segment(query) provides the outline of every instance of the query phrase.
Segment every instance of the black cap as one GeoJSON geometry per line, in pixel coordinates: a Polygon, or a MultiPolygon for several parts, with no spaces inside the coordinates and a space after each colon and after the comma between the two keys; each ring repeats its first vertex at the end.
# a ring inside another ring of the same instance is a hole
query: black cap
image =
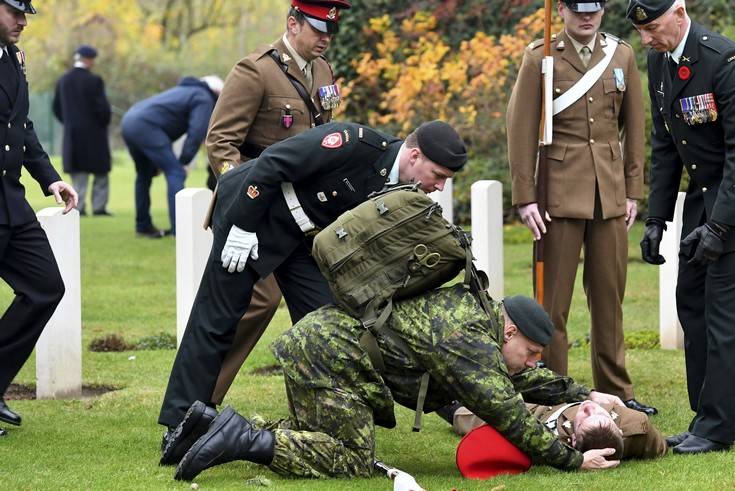
{"type": "Polygon", "coordinates": [[[435,163],[454,171],[460,171],[467,161],[467,151],[464,142],[460,136],[452,126],[440,120],[433,121],[424,123],[416,129],[416,135],[419,148],[426,157],[435,163]]]}
{"type": "Polygon", "coordinates": [[[1,0],[7,4],[19,11],[28,14],[35,14],[36,12],[35,8],[32,5],[30,0],[1,0]]]}
{"type": "Polygon", "coordinates": [[[90,45],[82,44],[76,49],[75,53],[82,57],[87,58],[96,58],[98,54],[97,50],[90,45]]]}
{"type": "Polygon", "coordinates": [[[641,25],[646,24],[656,19],[668,11],[675,1],[676,0],[631,0],[628,5],[626,13],[626,17],[635,24],[641,25]]]}
{"type": "Polygon", "coordinates": [[[513,322],[524,335],[531,340],[543,346],[547,346],[551,339],[554,327],[548,315],[541,306],[534,300],[525,296],[517,295],[518,296],[504,297],[503,304],[506,311],[513,322]]]}
{"type": "Polygon", "coordinates": [[[586,0],[579,1],[563,0],[563,3],[569,7],[572,11],[580,13],[594,13],[599,11],[603,9],[605,5],[605,1],[584,1],[586,0]]]}

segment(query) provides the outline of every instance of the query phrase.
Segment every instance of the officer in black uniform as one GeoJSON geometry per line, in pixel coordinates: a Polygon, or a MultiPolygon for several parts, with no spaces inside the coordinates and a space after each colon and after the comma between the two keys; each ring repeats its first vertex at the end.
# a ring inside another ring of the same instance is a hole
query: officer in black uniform
{"type": "MultiPolygon", "coordinates": [[[[462,139],[451,126],[438,120],[422,125],[404,141],[358,124],[344,123],[328,123],[274,144],[258,157],[222,175],[218,184],[218,198],[213,217],[213,245],[182,341],[175,360],[158,422],[172,429],[181,422],[188,408],[197,400],[210,401],[222,362],[230,347],[239,320],[248,307],[254,282],[273,272],[283,293],[293,324],[309,312],[332,301],[329,287],[311,256],[306,240],[347,210],[364,201],[369,194],[391,184],[418,182],[425,191],[442,190],[445,181],[466,163],[466,150],[462,139]]],[[[176,446],[178,459],[209,425],[202,424],[200,431],[188,431],[187,442],[179,442],[172,433],[164,452],[168,456],[176,446]]]]}
{"type": "Polygon", "coordinates": [[[64,214],[76,206],[78,197],[73,187],[63,182],[52,166],[35,133],[32,122],[28,118],[29,103],[27,82],[25,76],[25,55],[15,45],[27,23],[25,16],[36,12],[29,0],[1,0],[0,9],[0,276],[15,292],[16,297],[0,319],[0,421],[19,426],[22,418],[5,404],[3,397],[8,387],[31,353],[39,336],[64,294],[64,285],[47,238],[25,196],[25,190],[20,182],[21,168],[25,168],[40,185],[45,195],[54,195],[57,203],[66,202],[64,214]]]}
{"type": "Polygon", "coordinates": [[[649,88],[653,120],[652,143],[652,163],[648,218],[641,246],[643,259],[652,264],[662,264],[665,260],[658,252],[666,221],[672,220],[683,167],[687,170],[690,180],[685,201],[676,298],[678,313],[684,332],[688,390],[691,409],[697,413],[686,432],[667,439],[674,453],[696,453],[728,449],[735,439],[735,356],[735,193],[735,42],[690,21],[682,0],[631,0],[626,14],[641,34],[643,44],[653,47],[648,56],[649,88]]]}

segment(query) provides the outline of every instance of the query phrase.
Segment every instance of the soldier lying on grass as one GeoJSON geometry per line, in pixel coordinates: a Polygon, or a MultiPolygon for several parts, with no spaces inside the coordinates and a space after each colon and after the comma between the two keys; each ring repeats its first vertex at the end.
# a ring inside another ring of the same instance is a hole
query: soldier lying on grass
{"type": "MultiPolygon", "coordinates": [[[[617,397],[595,391],[535,365],[554,328],[543,309],[531,299],[519,296],[506,298],[503,303],[492,303],[492,312],[487,315],[472,292],[458,284],[395,303],[391,316],[376,337],[386,368],[379,375],[359,341],[365,329],[359,321],[333,305],[310,313],[275,341],[272,348],[283,370],[291,418],[272,424],[245,419],[230,407],[224,409],[185,455],[175,471],[175,479],[191,480],[207,468],[239,459],[265,465],[278,474],[300,477],[366,477],[372,475],[375,452],[375,424],[390,428],[395,427],[394,402],[415,409],[424,373],[429,373],[429,383],[423,402],[427,413],[458,399],[532,459],[532,463],[566,470],[611,468],[620,462],[606,459],[615,452],[612,448],[590,450],[583,453],[557,439],[528,409],[523,400],[550,405],[589,399],[599,403],[623,403],[617,397]]],[[[202,410],[202,403],[192,405],[186,419],[196,420],[194,413],[202,410]]]]}

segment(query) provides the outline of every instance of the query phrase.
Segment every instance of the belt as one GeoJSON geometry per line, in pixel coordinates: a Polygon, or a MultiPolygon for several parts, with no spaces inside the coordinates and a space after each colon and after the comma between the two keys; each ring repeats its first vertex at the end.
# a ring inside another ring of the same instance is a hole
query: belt
{"type": "Polygon", "coordinates": [[[287,205],[294,219],[302,232],[309,234],[315,235],[319,230],[306,214],[297,196],[292,183],[288,182],[283,182],[281,185],[281,189],[287,205]]]}

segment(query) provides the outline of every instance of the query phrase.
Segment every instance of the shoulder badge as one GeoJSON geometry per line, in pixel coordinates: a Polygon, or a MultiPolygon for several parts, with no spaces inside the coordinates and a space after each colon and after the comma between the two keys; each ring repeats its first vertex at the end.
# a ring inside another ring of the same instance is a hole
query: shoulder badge
{"type": "Polygon", "coordinates": [[[728,58],[727,58],[726,62],[729,63],[735,60],[735,55],[733,55],[728,58]]]}
{"type": "Polygon", "coordinates": [[[259,195],[260,194],[258,188],[257,190],[257,186],[251,185],[249,185],[246,193],[249,198],[252,199],[256,199],[259,195]]]}
{"type": "Polygon", "coordinates": [[[527,49],[533,50],[538,48],[544,45],[544,40],[542,39],[538,39],[528,44],[527,49]]]}
{"type": "Polygon", "coordinates": [[[338,148],[342,146],[343,142],[342,134],[340,132],[336,132],[328,135],[324,137],[320,145],[325,148],[334,149],[338,148]]]}

